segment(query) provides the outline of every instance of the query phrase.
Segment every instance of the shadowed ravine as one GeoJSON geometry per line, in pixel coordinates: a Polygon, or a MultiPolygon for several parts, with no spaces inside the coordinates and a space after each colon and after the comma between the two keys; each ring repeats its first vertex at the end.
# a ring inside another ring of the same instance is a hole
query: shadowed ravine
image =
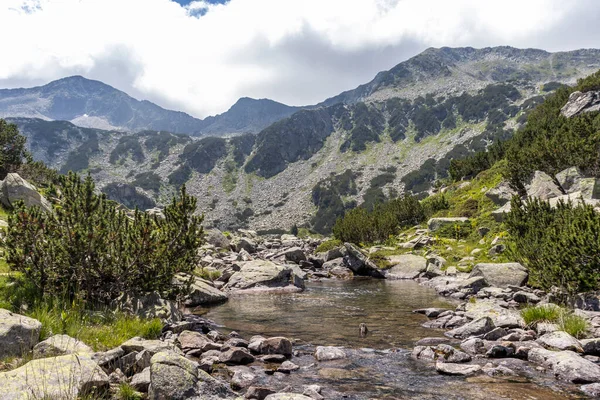
{"type": "Polygon", "coordinates": [[[423,315],[411,313],[414,308],[452,306],[432,290],[411,281],[368,280],[312,282],[308,284],[305,291],[297,294],[236,296],[225,304],[206,310],[197,310],[221,326],[224,332],[235,330],[246,338],[259,333],[268,336],[285,336],[296,341],[294,347],[300,354],[292,360],[302,368],[289,376],[260,374],[260,384],[267,386],[288,385],[294,388],[316,383],[323,386],[325,398],[370,399],[374,398],[407,399],[571,399],[552,378],[534,376],[529,380],[521,377],[505,378],[480,377],[464,379],[439,375],[431,365],[411,359],[410,352],[416,341],[424,337],[443,336],[442,332],[420,327],[426,319],[423,315]],[[315,345],[329,345],[344,346],[349,357],[344,360],[317,363],[312,355],[315,345]],[[370,329],[366,338],[360,338],[358,327],[363,321],[370,329]]]}

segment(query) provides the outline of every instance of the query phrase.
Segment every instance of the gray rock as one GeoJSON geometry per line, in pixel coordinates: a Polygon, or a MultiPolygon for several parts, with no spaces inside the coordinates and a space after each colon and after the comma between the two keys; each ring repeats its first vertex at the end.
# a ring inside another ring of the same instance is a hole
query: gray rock
{"type": "Polygon", "coordinates": [[[485,340],[494,341],[499,339],[507,335],[508,332],[507,332],[505,328],[497,327],[484,335],[483,338],[485,340]]]}
{"type": "Polygon", "coordinates": [[[235,370],[233,375],[231,379],[231,387],[235,390],[240,390],[249,387],[257,381],[257,376],[250,371],[247,367],[243,367],[244,369],[235,370]]]}
{"type": "Polygon", "coordinates": [[[600,366],[599,366],[571,351],[564,351],[556,352],[540,348],[532,348],[528,354],[528,361],[547,366],[551,368],[557,378],[564,381],[575,383],[591,383],[600,381],[600,366]]]}
{"type": "Polygon", "coordinates": [[[549,175],[541,171],[535,171],[529,180],[525,185],[527,196],[537,198],[541,200],[548,200],[555,197],[562,196],[563,194],[560,188],[549,175]]]}
{"type": "Polygon", "coordinates": [[[517,192],[513,190],[510,186],[508,182],[503,181],[495,187],[489,190],[485,193],[486,197],[493,201],[497,206],[502,206],[506,204],[511,200],[514,195],[517,195],[517,192]]]}
{"type": "Polygon", "coordinates": [[[244,250],[249,253],[252,254],[256,252],[256,244],[252,239],[244,237],[240,238],[238,238],[232,243],[238,253],[244,250]]]}
{"type": "Polygon", "coordinates": [[[215,346],[216,344],[206,336],[198,332],[194,331],[183,331],[177,338],[183,352],[186,353],[198,349],[202,351],[202,352],[210,350],[218,350],[220,346],[215,346]]]}
{"type": "MultiPolygon", "coordinates": [[[[197,277],[193,277],[192,283],[190,287],[191,291],[186,297],[184,302],[186,306],[193,307],[201,305],[221,303],[228,300],[228,295],[212,286],[207,282],[197,277]]],[[[182,280],[186,280],[187,276],[180,274],[176,277],[182,280]]]]}
{"type": "Polygon", "coordinates": [[[450,341],[448,338],[442,337],[430,337],[428,338],[424,338],[419,340],[414,344],[417,346],[435,346],[439,344],[446,344],[450,341]]]}
{"type": "Polygon", "coordinates": [[[251,386],[253,387],[249,387],[245,395],[245,398],[248,399],[264,400],[268,395],[276,393],[272,390],[272,389],[264,387],[259,387],[251,386]]]}
{"type": "Polygon", "coordinates": [[[292,277],[292,270],[288,267],[278,265],[270,261],[262,260],[254,260],[244,264],[240,270],[232,275],[224,289],[230,291],[243,290],[255,288],[259,287],[264,288],[281,288],[292,284],[294,280],[292,277]]]}
{"type": "Polygon", "coordinates": [[[557,331],[545,334],[537,339],[536,342],[546,348],[550,350],[568,350],[575,351],[580,353],[584,352],[580,342],[572,336],[567,333],[563,331],[557,331]]]}
{"type": "Polygon", "coordinates": [[[514,294],[512,298],[513,300],[519,303],[531,304],[535,304],[541,301],[541,299],[533,293],[522,291],[521,291],[514,293],[514,294]]]}
{"type": "Polygon", "coordinates": [[[138,352],[138,353],[144,350],[153,355],[154,355],[160,352],[171,352],[176,354],[183,355],[180,349],[173,343],[168,341],[156,340],[147,340],[139,337],[135,337],[123,343],[121,346],[125,353],[138,352]]]}
{"type": "Polygon", "coordinates": [[[528,273],[525,267],[518,263],[502,263],[498,264],[490,263],[480,263],[475,265],[469,277],[483,277],[488,285],[498,287],[505,288],[510,285],[517,286],[523,286],[527,281],[528,277],[528,273]]]}
{"type": "Polygon", "coordinates": [[[182,356],[171,352],[158,352],[151,358],[150,375],[150,383],[147,397],[151,400],[160,400],[167,399],[178,400],[188,399],[198,395],[197,385],[198,383],[198,364],[189,360],[182,356]]]}
{"type": "Polygon", "coordinates": [[[286,260],[296,263],[307,260],[306,254],[304,252],[301,248],[297,247],[293,247],[284,251],[283,254],[284,255],[286,260]]]}
{"type": "Polygon", "coordinates": [[[222,353],[219,357],[219,361],[228,365],[236,365],[247,364],[252,363],[255,359],[246,348],[236,348],[234,347],[222,353]]]}
{"type": "Polygon", "coordinates": [[[33,349],[33,358],[35,359],[49,357],[53,357],[68,354],[74,354],[93,353],[93,350],[82,342],[67,335],[61,335],[55,335],[37,344],[33,349]]]}
{"type": "Polygon", "coordinates": [[[275,393],[277,394],[272,394],[267,396],[264,400],[312,400],[312,398],[301,394],[291,393],[275,393]]]}
{"type": "Polygon", "coordinates": [[[91,354],[70,355],[33,360],[23,366],[8,372],[0,373],[0,398],[4,400],[43,399],[75,399],[81,394],[90,392],[100,394],[109,387],[109,377],[91,358],[91,354]]]}
{"type": "Polygon", "coordinates": [[[147,367],[139,373],[134,375],[131,380],[130,384],[134,389],[144,393],[148,392],[148,389],[151,382],[150,375],[150,367],[147,367]]]}
{"type": "Polygon", "coordinates": [[[388,262],[393,266],[384,272],[387,279],[414,279],[427,270],[427,260],[423,257],[410,254],[405,254],[403,255],[396,255],[387,257],[388,262]]]}
{"type": "Polygon", "coordinates": [[[358,247],[350,243],[345,243],[344,245],[348,253],[344,258],[345,263],[356,275],[367,276],[371,276],[377,278],[385,278],[384,274],[358,247]]]}
{"type": "Polygon", "coordinates": [[[594,384],[589,384],[581,386],[580,389],[582,392],[588,396],[597,398],[600,397],[600,383],[592,383],[594,384]]]}
{"type": "Polygon", "coordinates": [[[331,346],[317,346],[315,352],[315,358],[319,361],[328,361],[333,360],[342,359],[346,358],[346,354],[342,348],[331,346]]]}
{"type": "Polygon", "coordinates": [[[593,338],[591,339],[585,339],[580,341],[581,344],[583,348],[584,354],[589,355],[600,356],[600,338],[593,338]]]}
{"type": "Polygon", "coordinates": [[[308,385],[303,392],[303,395],[307,396],[313,399],[314,400],[323,400],[324,398],[321,394],[321,387],[318,385],[308,385]]]}
{"type": "Polygon", "coordinates": [[[511,210],[511,203],[509,202],[507,203],[501,207],[495,210],[491,213],[492,216],[496,222],[503,222],[505,218],[506,214],[508,214],[511,210]]]}
{"type": "Polygon", "coordinates": [[[566,193],[568,194],[579,191],[579,181],[583,178],[583,174],[581,172],[578,167],[570,167],[560,172],[555,176],[559,184],[566,193]]]}
{"type": "Polygon", "coordinates": [[[52,207],[46,198],[39,193],[35,187],[16,173],[8,173],[4,180],[0,182],[0,202],[7,207],[12,207],[13,203],[20,200],[28,207],[36,206],[46,211],[51,211],[52,207]]]}
{"type": "Polygon", "coordinates": [[[279,354],[284,355],[288,357],[292,355],[292,344],[290,340],[284,337],[274,337],[262,340],[260,346],[260,354],[279,354]]]}
{"type": "Polygon", "coordinates": [[[561,109],[561,114],[567,118],[570,118],[580,114],[589,112],[600,111],[600,91],[591,91],[585,92],[575,91],[569,96],[569,100],[567,102],[561,109]]]}
{"type": "Polygon", "coordinates": [[[423,314],[429,318],[435,318],[448,311],[450,311],[448,309],[444,308],[426,308],[422,309],[418,309],[412,311],[415,313],[423,314]]]}
{"type": "Polygon", "coordinates": [[[206,234],[206,242],[218,248],[225,249],[230,249],[230,241],[220,230],[216,229],[209,229],[206,234]]]}
{"type": "Polygon", "coordinates": [[[470,354],[476,355],[477,354],[482,354],[486,352],[484,343],[482,339],[476,338],[469,338],[460,343],[460,348],[464,351],[470,354]]]}
{"type": "Polygon", "coordinates": [[[491,331],[495,328],[494,324],[491,318],[487,317],[484,317],[468,323],[460,327],[444,333],[446,335],[455,338],[466,338],[471,336],[482,335],[487,333],[491,331]]]}
{"type": "Polygon", "coordinates": [[[158,318],[167,322],[177,322],[183,319],[183,315],[174,301],[162,299],[158,293],[154,292],[143,296],[137,296],[124,294],[115,300],[113,305],[118,309],[131,314],[137,315],[143,318],[158,318]]]}
{"type": "Polygon", "coordinates": [[[10,312],[4,309],[0,309],[0,358],[11,357],[20,357],[23,353],[32,349],[38,342],[42,325],[38,320],[10,312]]]}
{"type": "Polygon", "coordinates": [[[290,361],[284,361],[277,369],[278,372],[289,373],[298,370],[300,367],[290,361]]]}
{"type": "Polygon", "coordinates": [[[466,376],[475,375],[481,371],[482,367],[478,365],[473,365],[459,364],[440,362],[438,361],[436,364],[436,370],[440,373],[445,375],[466,376]]]}
{"type": "Polygon", "coordinates": [[[470,221],[469,218],[461,217],[454,217],[452,218],[432,218],[428,221],[427,225],[430,232],[434,232],[445,226],[466,223],[470,221]]]}

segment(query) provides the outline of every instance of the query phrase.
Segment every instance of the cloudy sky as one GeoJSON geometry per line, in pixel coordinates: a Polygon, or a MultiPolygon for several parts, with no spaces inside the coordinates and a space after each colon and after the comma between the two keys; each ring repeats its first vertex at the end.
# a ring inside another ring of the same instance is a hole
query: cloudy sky
{"type": "Polygon", "coordinates": [[[104,81],[140,99],[148,99],[164,107],[185,111],[200,118],[225,111],[240,97],[269,98],[292,105],[313,104],[370,80],[379,71],[387,69],[429,47],[456,46],[482,47],[500,45],[541,48],[552,51],[600,47],[600,10],[597,0],[245,0],[176,1],[167,0],[0,0],[0,35],[2,46],[2,60],[0,64],[0,87],[30,87],[75,74],[104,81]]]}

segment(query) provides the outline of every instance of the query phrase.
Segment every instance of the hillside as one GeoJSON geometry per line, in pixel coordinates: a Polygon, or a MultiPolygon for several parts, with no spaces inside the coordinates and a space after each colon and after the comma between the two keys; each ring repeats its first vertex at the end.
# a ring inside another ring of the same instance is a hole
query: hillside
{"type": "MultiPolygon", "coordinates": [[[[299,111],[265,128],[256,135],[243,135],[230,138],[211,137],[198,139],[162,132],[118,133],[103,131],[85,131],[72,125],[56,128],[41,120],[21,119],[14,120],[28,137],[36,155],[56,168],[86,170],[118,200],[131,205],[143,197],[142,204],[164,204],[179,184],[185,183],[191,193],[198,197],[201,210],[207,213],[206,223],[222,228],[248,227],[258,230],[288,229],[294,224],[310,227],[324,233],[329,232],[336,218],[346,210],[364,203],[367,207],[404,192],[425,195],[432,189],[432,182],[447,176],[450,162],[486,148],[493,142],[509,138],[525,122],[527,114],[550,93],[565,84],[569,85],[597,70],[600,63],[600,50],[587,50],[559,53],[501,47],[489,49],[430,49],[378,76],[369,84],[326,101],[319,107],[299,111]],[[64,139],[52,155],[45,146],[35,147],[37,142],[50,133],[64,139]]],[[[233,111],[244,110],[242,102],[233,111]]]]}
{"type": "Polygon", "coordinates": [[[164,109],[149,101],[139,101],[123,92],[101,82],[87,79],[80,76],[74,76],[51,82],[43,86],[24,89],[0,89],[0,117],[21,117],[68,121],[80,127],[126,131],[159,130],[196,135],[221,135],[246,132],[255,133],[272,123],[293,113],[298,109],[266,99],[257,100],[247,98],[241,99],[225,113],[202,120],[181,112],[164,109]]]}

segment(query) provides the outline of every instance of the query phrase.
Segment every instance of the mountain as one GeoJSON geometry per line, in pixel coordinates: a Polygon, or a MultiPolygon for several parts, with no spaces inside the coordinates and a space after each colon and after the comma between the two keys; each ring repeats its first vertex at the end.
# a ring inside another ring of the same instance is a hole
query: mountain
{"type": "MultiPolygon", "coordinates": [[[[21,118],[12,120],[23,130],[36,157],[63,171],[70,169],[90,172],[101,188],[114,198],[128,204],[164,204],[182,183],[197,199],[207,224],[226,229],[245,227],[261,231],[275,228],[286,230],[295,224],[327,233],[338,216],[358,204],[369,208],[381,201],[408,192],[421,196],[430,192],[435,181],[446,177],[451,160],[464,158],[499,141],[506,140],[522,127],[529,113],[551,93],[563,85],[570,85],[600,68],[600,50],[581,50],[560,53],[499,47],[483,49],[461,48],[430,49],[380,74],[370,83],[344,93],[317,106],[300,110],[268,126],[255,135],[195,138],[161,131],[117,132],[84,130],[71,124],[21,118]]],[[[225,114],[257,121],[259,113],[246,113],[244,106],[255,102],[243,99],[225,114]]],[[[277,107],[263,101],[270,112],[277,107]]]]}
{"type": "Polygon", "coordinates": [[[201,120],[182,112],[167,110],[151,102],[136,100],[125,93],[101,82],[87,79],[80,76],[74,76],[51,82],[43,86],[25,89],[0,89],[0,117],[18,117],[37,118],[45,120],[65,120],[82,127],[126,131],[159,130],[196,135],[203,135],[207,134],[220,135],[235,133],[256,133],[270,124],[295,112],[297,108],[265,99],[257,100],[246,98],[240,99],[228,112],[201,120]]]}

